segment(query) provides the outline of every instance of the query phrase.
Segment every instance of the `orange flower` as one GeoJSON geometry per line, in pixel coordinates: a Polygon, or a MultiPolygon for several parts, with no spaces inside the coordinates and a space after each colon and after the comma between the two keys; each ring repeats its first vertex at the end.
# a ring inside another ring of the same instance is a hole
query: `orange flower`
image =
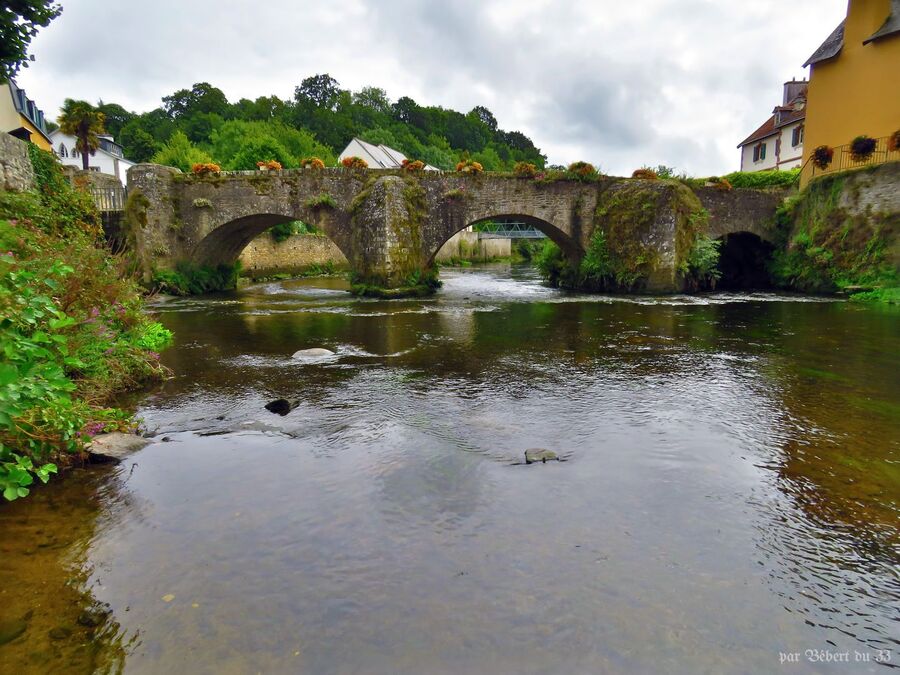
{"type": "Polygon", "coordinates": [[[214,163],[197,163],[192,166],[192,173],[200,176],[211,175],[215,175],[221,172],[220,166],[214,163]]]}
{"type": "Polygon", "coordinates": [[[368,163],[362,158],[354,156],[344,158],[341,162],[343,166],[349,169],[368,169],[368,163]]]}

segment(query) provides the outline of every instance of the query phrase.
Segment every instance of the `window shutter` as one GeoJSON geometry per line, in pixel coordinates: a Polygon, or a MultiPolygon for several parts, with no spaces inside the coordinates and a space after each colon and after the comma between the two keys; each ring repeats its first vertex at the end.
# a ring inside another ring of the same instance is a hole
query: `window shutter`
{"type": "Polygon", "coordinates": [[[766,156],[766,145],[764,142],[760,147],[760,160],[764,160],[766,156]]]}

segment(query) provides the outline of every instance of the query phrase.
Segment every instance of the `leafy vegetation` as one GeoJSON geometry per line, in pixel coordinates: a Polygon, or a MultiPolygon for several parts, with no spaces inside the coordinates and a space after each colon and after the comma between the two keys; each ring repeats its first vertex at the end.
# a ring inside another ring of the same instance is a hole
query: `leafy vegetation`
{"type": "Polygon", "coordinates": [[[0,370],[0,489],[7,500],[26,496],[35,479],[45,482],[61,464],[67,464],[80,453],[91,436],[104,430],[126,429],[132,425],[130,414],[109,406],[113,394],[165,376],[165,369],[159,364],[157,351],[171,339],[171,333],[145,315],[138,285],[121,274],[126,261],[113,255],[100,244],[97,215],[92,202],[65,181],[61,169],[48,153],[32,151],[40,187],[37,192],[0,193],[0,315],[0,343],[4,355],[0,370]]]}
{"type": "Polygon", "coordinates": [[[590,163],[582,161],[578,161],[570,164],[567,169],[568,174],[582,180],[591,180],[597,177],[598,173],[595,167],[590,163]]]}
{"type": "Polygon", "coordinates": [[[679,271],[685,279],[688,290],[714,290],[717,281],[721,278],[722,274],[718,266],[720,254],[721,241],[712,239],[705,234],[700,234],[695,240],[688,255],[679,267],[679,271]]]}
{"type": "Polygon", "coordinates": [[[64,102],[61,113],[58,119],[61,132],[76,137],[74,149],[81,155],[83,170],[89,170],[89,156],[95,155],[96,151],[100,146],[100,135],[105,133],[104,123],[105,117],[104,113],[96,109],[88,102],[67,98],[64,102]]]}
{"type": "MultiPolygon", "coordinates": [[[[509,171],[519,160],[544,167],[545,158],[524,133],[502,130],[490,110],[478,105],[466,114],[434,106],[422,106],[407,96],[391,102],[382,88],[364,87],[355,93],[341,88],[338,82],[325,73],[305,78],[295,89],[293,99],[284,100],[274,95],[229,102],[222,91],[205,81],[163,97],[161,107],[142,113],[129,112],[116,103],[103,103],[96,108],[106,115],[107,128],[124,146],[127,158],[145,162],[170,143],[174,133],[181,133],[193,149],[210,156],[225,169],[253,169],[256,161],[274,159],[287,168],[299,167],[302,158],[317,157],[333,167],[337,153],[355,136],[373,144],[385,144],[435,167],[450,171],[462,158],[478,162],[487,171],[509,171]]],[[[178,152],[163,155],[180,160],[187,151],[180,136],[178,152]]]]}
{"type": "Polygon", "coordinates": [[[27,52],[31,40],[37,33],[39,27],[45,27],[62,12],[62,8],[59,4],[45,0],[22,0],[6,3],[0,13],[0,83],[4,83],[16,75],[20,67],[27,67],[28,61],[34,59],[27,52]]]}
{"type": "Polygon", "coordinates": [[[319,194],[306,200],[305,205],[306,207],[314,210],[319,209],[333,209],[337,208],[337,203],[331,195],[325,192],[319,194]]]}
{"type": "Polygon", "coordinates": [[[786,170],[771,170],[752,172],[733,172],[723,177],[735,188],[750,188],[754,189],[777,188],[787,188],[795,185],[799,179],[800,168],[786,170]]]}
{"type": "Polygon", "coordinates": [[[180,131],[175,131],[172,135],[151,158],[152,162],[177,168],[186,173],[190,172],[195,164],[212,164],[212,158],[205,152],[193,146],[185,134],[180,131]]]}
{"type": "Polygon", "coordinates": [[[193,295],[232,289],[236,287],[238,278],[240,274],[240,262],[231,265],[223,264],[216,266],[197,265],[186,261],[179,261],[174,270],[158,270],[154,273],[151,285],[154,290],[174,295],[193,295]]]}
{"type": "Polygon", "coordinates": [[[812,181],[802,193],[786,201],[775,216],[781,239],[773,258],[771,273],[777,286],[811,292],[824,292],[866,290],[860,299],[895,300],[900,279],[891,251],[896,249],[900,223],[896,214],[882,214],[859,209],[851,210],[844,200],[854,200],[855,182],[863,173],[857,171],[831,174],[812,181]]]}
{"type": "Polygon", "coordinates": [[[294,235],[307,234],[319,234],[318,230],[313,226],[299,221],[288,221],[274,226],[268,230],[270,234],[277,244],[284,241],[294,235]]]}

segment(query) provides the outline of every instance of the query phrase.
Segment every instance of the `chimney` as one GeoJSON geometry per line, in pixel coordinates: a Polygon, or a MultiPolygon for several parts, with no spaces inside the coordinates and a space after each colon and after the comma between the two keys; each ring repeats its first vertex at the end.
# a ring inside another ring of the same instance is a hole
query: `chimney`
{"type": "Polygon", "coordinates": [[[793,77],[790,82],[784,83],[783,100],[782,106],[786,106],[799,95],[806,90],[808,84],[807,80],[796,81],[793,77]]]}

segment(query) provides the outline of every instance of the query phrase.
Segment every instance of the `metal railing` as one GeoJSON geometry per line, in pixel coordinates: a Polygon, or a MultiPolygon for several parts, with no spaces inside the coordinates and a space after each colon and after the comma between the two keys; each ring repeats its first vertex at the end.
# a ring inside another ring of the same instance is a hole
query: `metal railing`
{"type": "Polygon", "coordinates": [[[90,187],[90,193],[98,210],[102,212],[124,211],[126,198],[126,191],[124,187],[90,187]]]}
{"type": "Polygon", "coordinates": [[[824,169],[817,167],[812,161],[812,155],[806,162],[801,171],[801,180],[804,185],[813,178],[822,175],[874,165],[892,161],[900,160],[900,149],[889,150],[890,137],[876,138],[876,147],[872,154],[864,160],[858,161],[853,159],[850,143],[835,147],[831,163],[824,169]]]}
{"type": "Polygon", "coordinates": [[[473,229],[479,233],[480,238],[488,239],[493,238],[528,239],[538,239],[545,238],[545,234],[536,228],[523,222],[513,221],[494,221],[492,222],[476,224],[473,229]]]}

